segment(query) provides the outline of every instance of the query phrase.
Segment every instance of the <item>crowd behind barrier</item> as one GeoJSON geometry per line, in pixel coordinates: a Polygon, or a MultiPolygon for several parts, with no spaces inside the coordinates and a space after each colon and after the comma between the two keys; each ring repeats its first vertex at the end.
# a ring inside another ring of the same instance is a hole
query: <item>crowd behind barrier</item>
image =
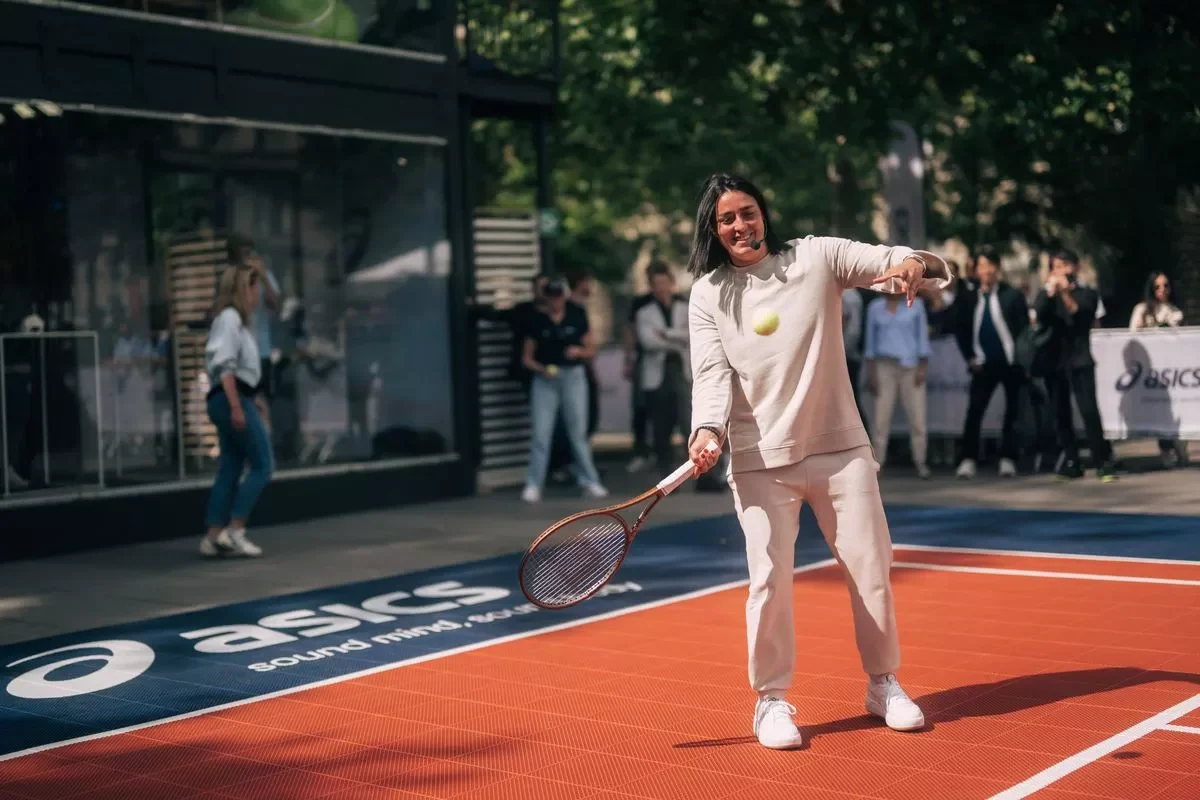
{"type": "MultiPolygon", "coordinates": [[[[1097,329],[1090,336],[1096,367],[1097,398],[1106,437],[1112,440],[1147,438],[1200,439],[1200,326],[1135,330],[1097,329]]],[[[75,377],[67,382],[76,387],[77,416],[71,424],[83,423],[91,442],[100,441],[98,453],[89,445],[82,466],[92,482],[104,485],[104,473],[120,475],[124,468],[137,465],[137,456],[121,446],[132,438],[160,441],[174,437],[175,413],[161,383],[166,378],[165,367],[104,365],[97,370],[93,363],[74,366],[75,377]]],[[[927,378],[927,429],[930,436],[952,439],[961,435],[967,411],[970,372],[951,336],[933,338],[927,378]]],[[[329,438],[338,438],[348,433],[345,375],[341,368],[317,381],[303,371],[299,379],[306,384],[298,412],[307,450],[329,448],[329,438]]],[[[624,433],[630,430],[630,382],[622,375],[622,355],[618,346],[605,347],[594,361],[599,388],[600,433],[624,433]]],[[[1006,403],[1002,392],[997,392],[985,415],[982,428],[984,437],[999,437],[1006,403]]],[[[897,406],[890,428],[894,436],[905,436],[908,429],[903,409],[897,406]]],[[[43,447],[56,437],[56,416],[49,413],[44,421],[43,447]]],[[[859,378],[868,416],[874,404],[864,377],[859,378]]],[[[94,346],[94,333],[81,333],[90,351],[94,346]]],[[[23,334],[5,339],[37,340],[38,334],[23,334]]],[[[0,352],[0,371],[9,366],[0,352]]],[[[1082,425],[1076,410],[1077,428],[1082,425]]]]}
{"type": "MultiPolygon", "coordinates": [[[[1107,439],[1161,438],[1200,439],[1200,326],[1138,330],[1098,329],[1091,333],[1091,345],[1096,364],[1097,398],[1107,439]]],[[[927,380],[927,431],[932,437],[960,437],[967,412],[970,372],[952,336],[932,338],[927,380]]],[[[601,401],[599,430],[604,433],[627,433],[630,429],[630,384],[621,374],[622,356],[618,346],[603,349],[596,359],[601,401]]],[[[1000,435],[1005,407],[1004,392],[996,392],[983,420],[982,435],[991,439],[1000,435]]],[[[898,403],[890,426],[893,436],[907,436],[908,422],[898,403]]],[[[858,381],[868,416],[874,401],[863,374],[858,381]]],[[[1076,410],[1076,427],[1083,428],[1076,410]]]]}

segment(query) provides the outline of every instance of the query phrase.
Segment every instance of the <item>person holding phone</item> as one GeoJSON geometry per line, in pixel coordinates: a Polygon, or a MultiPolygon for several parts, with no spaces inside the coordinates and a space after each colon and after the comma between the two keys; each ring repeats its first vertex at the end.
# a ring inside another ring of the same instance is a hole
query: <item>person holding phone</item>
{"type": "Polygon", "coordinates": [[[1090,333],[1095,324],[1099,300],[1098,291],[1077,282],[1078,256],[1071,250],[1061,250],[1052,257],[1049,279],[1034,301],[1038,324],[1050,327],[1053,368],[1046,380],[1055,412],[1058,437],[1064,457],[1056,475],[1063,479],[1077,479],[1085,474],[1080,464],[1072,410],[1072,397],[1078,407],[1085,427],[1093,465],[1100,480],[1108,482],[1116,479],[1112,448],[1105,438],[1096,396],[1095,363],[1090,348],[1090,333]]]}

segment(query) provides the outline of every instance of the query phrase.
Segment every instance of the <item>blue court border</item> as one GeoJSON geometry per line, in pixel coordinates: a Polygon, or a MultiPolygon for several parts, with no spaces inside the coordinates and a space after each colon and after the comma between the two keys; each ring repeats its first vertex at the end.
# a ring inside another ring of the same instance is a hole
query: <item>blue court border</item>
{"type": "MultiPolygon", "coordinates": [[[[518,553],[404,575],[259,600],[0,647],[0,760],[66,742],[250,701],[357,674],[631,609],[747,580],[741,533],[733,514],[648,528],[639,538],[608,594],[561,612],[536,611],[519,592],[516,576],[518,553]],[[127,680],[68,697],[28,697],[31,686],[53,692],[65,682],[94,680],[112,673],[114,647],[153,653],[148,668],[134,658],[137,674],[116,675],[127,680]],[[256,644],[254,629],[277,642],[235,652],[200,652],[199,642],[223,638],[235,648],[256,644]],[[314,617],[324,618],[323,628],[352,627],[306,638],[296,627],[278,628],[278,623],[314,625],[314,617]],[[65,660],[75,661],[33,679],[12,683],[16,677],[65,660]],[[271,628],[258,623],[280,614],[271,628]]],[[[894,543],[901,544],[1171,560],[1200,560],[1200,518],[1160,515],[893,505],[887,511],[894,543]]],[[[812,514],[805,508],[796,554],[797,567],[830,557],[812,514]]]]}

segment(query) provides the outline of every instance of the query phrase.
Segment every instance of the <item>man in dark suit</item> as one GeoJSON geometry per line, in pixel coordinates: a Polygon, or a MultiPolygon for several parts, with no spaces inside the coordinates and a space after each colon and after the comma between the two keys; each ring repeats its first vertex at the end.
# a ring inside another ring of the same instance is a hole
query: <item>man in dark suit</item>
{"type": "Polygon", "coordinates": [[[985,249],[976,257],[974,285],[963,288],[955,304],[954,332],[958,346],[971,372],[968,408],[961,445],[961,460],[956,474],[961,478],[975,477],[982,420],[997,386],[1003,386],[1005,398],[999,473],[1003,478],[1016,475],[1017,444],[1015,430],[1024,375],[1015,360],[1016,342],[1029,324],[1028,304],[1019,290],[999,280],[999,257],[993,250],[985,249]]]}
{"type": "Polygon", "coordinates": [[[1084,474],[1079,460],[1071,402],[1073,396],[1083,420],[1093,463],[1101,481],[1115,480],[1112,447],[1105,438],[1096,398],[1095,363],[1090,350],[1090,333],[1095,324],[1099,298],[1098,291],[1077,283],[1078,258],[1071,250],[1061,250],[1053,256],[1049,278],[1034,302],[1039,325],[1051,327],[1051,374],[1046,378],[1055,412],[1058,436],[1064,452],[1064,460],[1058,471],[1060,478],[1079,478],[1084,474]]]}

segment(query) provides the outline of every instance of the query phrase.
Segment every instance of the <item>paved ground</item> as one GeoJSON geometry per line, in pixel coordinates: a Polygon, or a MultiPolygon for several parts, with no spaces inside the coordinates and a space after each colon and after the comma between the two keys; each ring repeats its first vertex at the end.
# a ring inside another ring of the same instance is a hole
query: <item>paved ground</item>
{"type": "MultiPolygon", "coordinates": [[[[4,644],[263,597],[388,576],[519,551],[546,525],[582,507],[580,497],[568,490],[552,491],[545,502],[532,508],[521,503],[514,489],[462,500],[431,503],[255,530],[252,537],[266,548],[267,558],[250,561],[205,562],[196,553],[196,539],[183,539],[0,565],[0,644],[4,644]]],[[[886,503],[1060,509],[1200,516],[1200,472],[1195,468],[1168,472],[1153,470],[1153,443],[1138,443],[1118,448],[1132,472],[1113,484],[1101,484],[1090,478],[1066,485],[1042,475],[1002,481],[990,474],[965,483],[944,472],[924,482],[904,470],[885,471],[882,481],[886,503]]],[[[687,487],[655,509],[653,524],[732,514],[730,494],[697,494],[687,487]]],[[[652,472],[629,477],[618,460],[606,462],[606,480],[616,497],[635,496],[658,478],[652,472]]]]}

